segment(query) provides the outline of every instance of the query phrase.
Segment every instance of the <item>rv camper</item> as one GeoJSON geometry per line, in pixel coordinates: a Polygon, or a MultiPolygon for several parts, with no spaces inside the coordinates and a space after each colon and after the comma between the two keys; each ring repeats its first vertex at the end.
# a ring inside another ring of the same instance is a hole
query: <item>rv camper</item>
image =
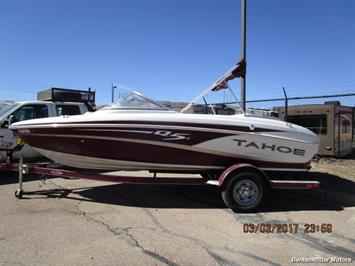
{"type": "MultiPolygon", "coordinates": [[[[339,102],[325,102],[325,104],[289,106],[287,110],[287,121],[307,128],[318,134],[320,138],[320,142],[318,154],[322,155],[338,157],[343,157],[352,153],[354,149],[354,107],[341,106],[339,102]]],[[[281,120],[285,120],[285,107],[278,107],[279,117],[281,120]]]]}

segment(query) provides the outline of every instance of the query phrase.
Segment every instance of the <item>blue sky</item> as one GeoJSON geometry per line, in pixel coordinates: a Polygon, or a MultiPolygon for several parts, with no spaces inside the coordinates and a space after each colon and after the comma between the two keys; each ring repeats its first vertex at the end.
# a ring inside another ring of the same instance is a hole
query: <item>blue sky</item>
{"type": "MultiPolygon", "coordinates": [[[[240,57],[240,1],[236,0],[99,0],[84,1],[74,0],[32,0],[28,1],[10,0],[0,0],[0,99],[15,99],[26,100],[35,99],[37,90],[55,87],[84,89],[90,87],[96,90],[99,105],[111,100],[110,89],[111,83],[121,84],[154,98],[186,101],[191,99],[232,66],[240,57]]],[[[247,99],[281,97],[281,87],[285,86],[291,96],[311,95],[335,92],[355,92],[355,0],[248,0],[247,45],[248,72],[247,77],[247,99]]],[[[233,86],[239,92],[239,81],[233,86]]]]}

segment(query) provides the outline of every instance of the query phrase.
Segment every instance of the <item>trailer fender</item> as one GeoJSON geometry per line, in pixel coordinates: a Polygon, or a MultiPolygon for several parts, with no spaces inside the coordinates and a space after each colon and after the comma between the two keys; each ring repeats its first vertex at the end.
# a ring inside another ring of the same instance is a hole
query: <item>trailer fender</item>
{"type": "Polygon", "coordinates": [[[233,174],[245,171],[250,171],[256,173],[257,173],[262,176],[265,177],[266,184],[268,185],[270,184],[269,180],[270,181],[269,177],[260,169],[253,165],[244,163],[238,163],[240,164],[235,164],[225,169],[219,177],[218,180],[218,185],[219,187],[223,187],[227,184],[229,180],[232,175],[230,174],[233,174]]]}

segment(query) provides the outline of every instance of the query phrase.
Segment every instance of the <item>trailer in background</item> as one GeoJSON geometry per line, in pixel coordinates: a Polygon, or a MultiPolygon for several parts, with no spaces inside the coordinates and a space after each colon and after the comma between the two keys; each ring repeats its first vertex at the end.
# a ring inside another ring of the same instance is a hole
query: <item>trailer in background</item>
{"type": "MultiPolygon", "coordinates": [[[[334,102],[326,102],[323,104],[288,106],[287,115],[287,122],[299,125],[309,129],[320,136],[320,143],[318,153],[320,155],[339,157],[343,157],[351,154],[354,150],[354,107],[342,106],[336,101],[334,102]]],[[[285,120],[285,107],[277,107],[280,119],[285,120]]]]}

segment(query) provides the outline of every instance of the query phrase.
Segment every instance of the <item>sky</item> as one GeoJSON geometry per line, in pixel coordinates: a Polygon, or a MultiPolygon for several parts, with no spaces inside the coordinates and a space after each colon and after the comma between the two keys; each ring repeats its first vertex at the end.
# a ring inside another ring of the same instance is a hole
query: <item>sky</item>
{"type": "MultiPolygon", "coordinates": [[[[52,87],[84,89],[91,88],[96,91],[98,104],[111,102],[111,83],[138,91],[154,99],[163,100],[188,101],[205,89],[241,58],[240,35],[240,0],[234,0],[36,0],[0,0],[0,99],[35,100],[37,91],[52,87]]],[[[283,85],[290,96],[298,96],[334,93],[355,92],[355,0],[247,0],[247,100],[281,97],[283,85]]],[[[235,90],[239,96],[239,81],[232,83],[235,90]]]]}

